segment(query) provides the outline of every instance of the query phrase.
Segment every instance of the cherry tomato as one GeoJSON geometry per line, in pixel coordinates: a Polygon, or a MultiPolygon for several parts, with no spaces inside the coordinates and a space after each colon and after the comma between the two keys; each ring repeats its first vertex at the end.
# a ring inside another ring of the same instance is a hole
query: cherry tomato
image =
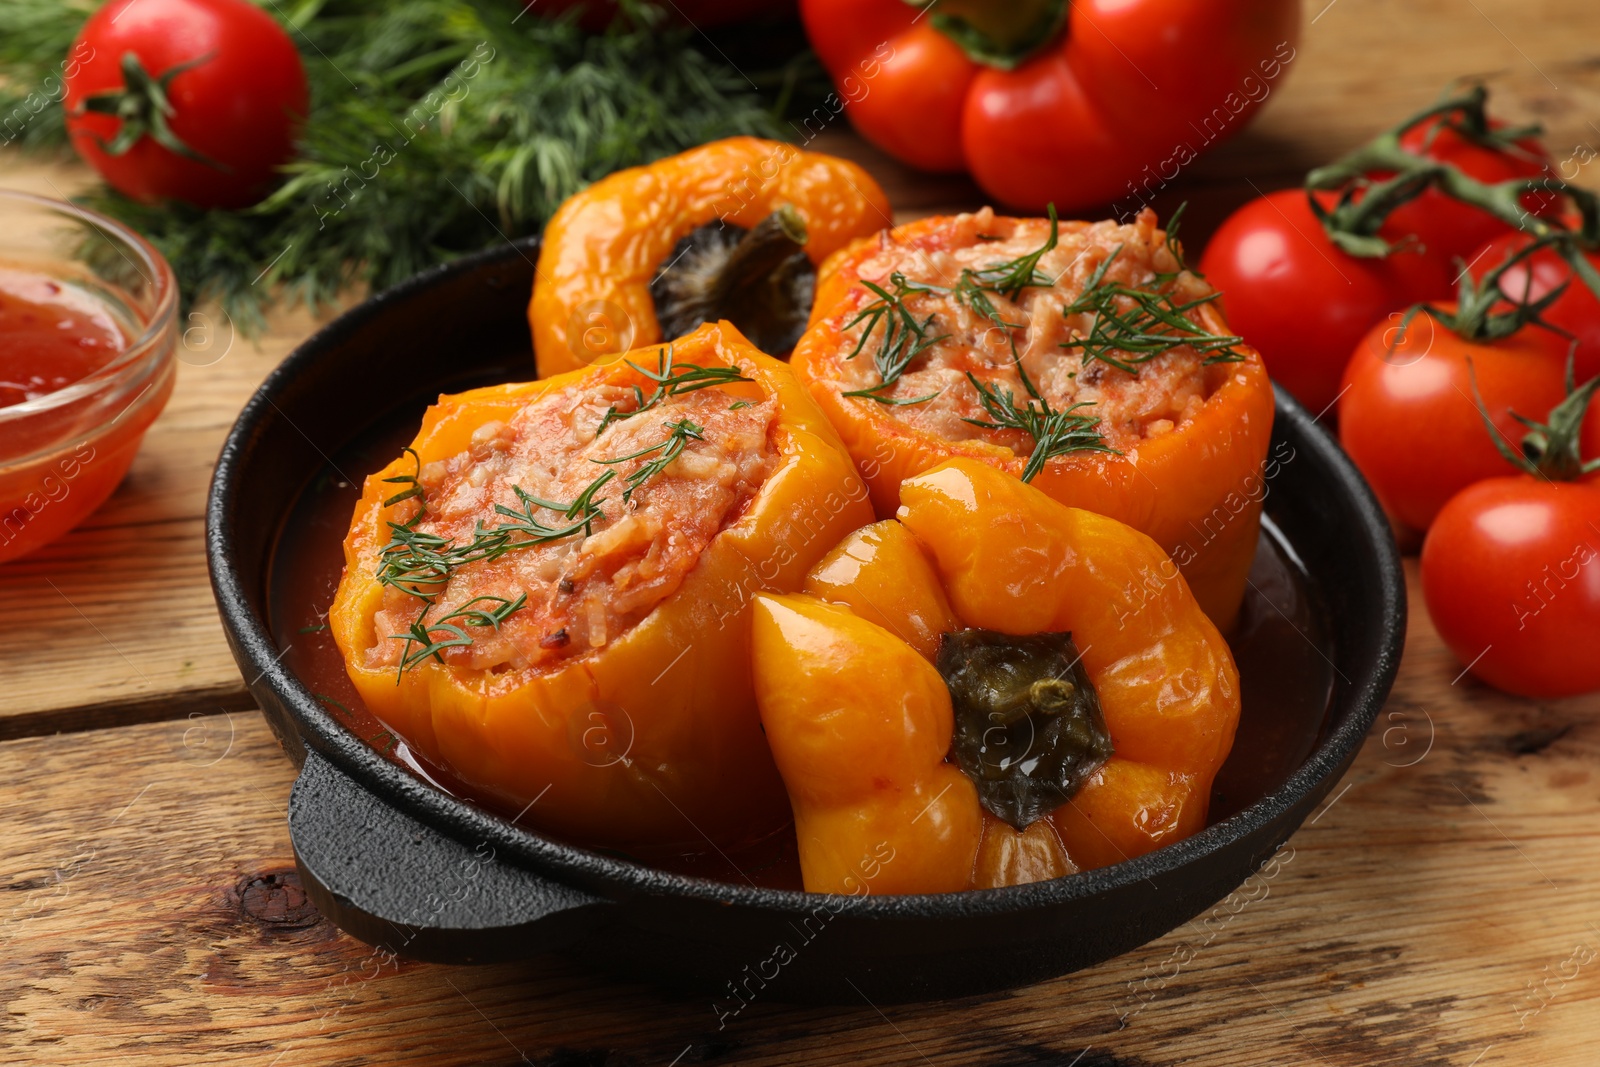
{"type": "Polygon", "coordinates": [[[1527,326],[1510,337],[1490,343],[1467,342],[1424,311],[1402,331],[1400,313],[1372,329],[1357,346],[1344,376],[1346,388],[1339,402],[1340,441],[1396,523],[1426,531],[1448,499],[1474,482],[1506,473],[1508,467],[1489,436],[1474,399],[1468,358],[1487,410],[1507,443],[1516,449],[1527,430],[1510,415],[1511,411],[1540,420],[1566,396],[1563,366],[1534,335],[1543,331],[1527,326]]]}
{"type": "Polygon", "coordinates": [[[115,188],[134,199],[151,202],[172,198],[204,207],[243,207],[259,199],[273,183],[276,168],[294,157],[294,137],[309,105],[306,77],[295,45],[274,19],[245,0],[113,0],[87,19],[71,54],[89,54],[66,79],[64,101],[68,130],[77,152],[115,188]],[[103,111],[118,105],[108,94],[124,91],[121,107],[139,112],[139,119],[103,111]],[[118,137],[145,130],[131,145],[118,145],[118,137]],[[165,96],[171,112],[165,114],[152,94],[165,96]]]}
{"type": "Polygon", "coordinates": [[[1428,610],[1442,639],[1456,658],[1490,686],[1530,698],[1554,698],[1600,689],[1600,498],[1592,483],[1561,483],[1521,474],[1480,481],[1453,497],[1441,511],[1425,540],[1421,558],[1421,579],[1428,610]]]}
{"type": "MultiPolygon", "coordinates": [[[[1544,320],[1576,337],[1578,341],[1575,366],[1577,382],[1581,383],[1600,373],[1600,300],[1574,273],[1568,263],[1554,250],[1544,249],[1507,269],[1500,279],[1499,288],[1517,301],[1538,300],[1563,283],[1569,283],[1566,290],[1541,315],[1544,320]]],[[[1512,231],[1492,240],[1473,258],[1471,272],[1477,279],[1534,239],[1528,235],[1512,231]]],[[[1551,331],[1537,331],[1550,349],[1564,359],[1570,344],[1569,340],[1551,331]]],[[[1591,252],[1585,257],[1600,270],[1600,252],[1591,252]]]]}
{"type": "MultiPolygon", "coordinates": [[[[1461,270],[1456,261],[1467,262],[1485,243],[1499,235],[1514,232],[1513,227],[1478,208],[1452,198],[1432,187],[1398,207],[1387,218],[1386,229],[1398,235],[1413,235],[1420,241],[1422,253],[1455,276],[1461,270]]],[[[1549,160],[1538,142],[1530,137],[1516,142],[1516,150],[1499,150],[1479,144],[1450,127],[1433,122],[1416,125],[1401,135],[1401,145],[1413,153],[1454,166],[1468,176],[1487,183],[1540,176],[1549,170],[1549,160]]],[[[1549,213],[1558,204],[1554,195],[1531,193],[1523,195],[1524,206],[1532,213],[1549,213]]],[[[1504,125],[1491,119],[1492,128],[1504,125]]]]}
{"type": "Polygon", "coordinates": [[[1249,202],[1224,221],[1207,246],[1200,265],[1212,284],[1223,292],[1222,305],[1232,329],[1261,351],[1271,376],[1316,414],[1328,409],[1338,395],[1345,365],[1361,337],[1386,315],[1420,301],[1447,299],[1452,293],[1451,276],[1440,264],[1413,251],[1401,251],[1383,259],[1351,257],[1330,243],[1302,190],[1293,189],[1273,192],[1249,202]]]}

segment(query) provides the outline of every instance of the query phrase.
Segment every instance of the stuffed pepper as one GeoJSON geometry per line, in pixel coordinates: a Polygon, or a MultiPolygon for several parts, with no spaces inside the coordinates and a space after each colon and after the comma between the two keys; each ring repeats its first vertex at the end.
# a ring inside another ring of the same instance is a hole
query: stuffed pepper
{"type": "Polygon", "coordinates": [[[793,370],[832,420],[866,479],[880,518],[894,514],[902,481],[955,456],[979,459],[1026,481],[1063,503],[1111,516],[1150,535],[1174,558],[1209,616],[1226,630],[1236,617],[1257,541],[1264,486],[1260,480],[1275,408],[1271,386],[1258,353],[1228,329],[1215,304],[1217,292],[1184,265],[1180,247],[1147,210],[1127,224],[1008,218],[985,211],[924,219],[858,242],[830,260],[820,280],[813,322],[792,355],[793,370]]]}
{"type": "Polygon", "coordinates": [[[329,619],[352,681],[368,707],[410,746],[483,799],[533,825],[586,842],[619,846],[735,845],[782,829],[788,818],[783,790],[759,726],[749,657],[749,600],[760,591],[798,591],[807,571],[839,538],[871,518],[865,490],[831,428],[785,366],[758,351],[725,322],[611,364],[532,383],[497,386],[439,398],[409,449],[367,480],[345,544],[346,566],[329,619]]]}
{"type": "Polygon", "coordinates": [[[1212,781],[1230,750],[1240,710],[1239,678],[1228,647],[1170,560],[1150,538],[1113,519],[1064,505],[984,463],[958,458],[906,482],[898,515],[851,534],[809,573],[802,594],[757,596],[752,643],[760,715],[792,804],[805,889],[845,894],[945,892],[1035,882],[1132,858],[1189,836],[1205,825],[1212,781]]]}
{"type": "Polygon", "coordinates": [[[685,335],[703,323],[728,319],[765,353],[786,357],[804,328],[812,308],[818,266],[836,249],[891,224],[887,200],[879,187],[857,164],[776,142],[743,137],[714,142],[648,165],[615,172],[564,202],[544,230],[529,313],[538,371],[541,377],[615,359],[626,350],[685,335]]]}

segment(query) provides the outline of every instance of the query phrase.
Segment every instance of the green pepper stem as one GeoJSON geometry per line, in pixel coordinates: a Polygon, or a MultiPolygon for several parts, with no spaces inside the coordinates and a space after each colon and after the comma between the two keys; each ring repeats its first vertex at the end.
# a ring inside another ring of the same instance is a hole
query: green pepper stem
{"type": "Polygon", "coordinates": [[[1068,12],[1067,0],[1006,0],[997,4],[991,0],[905,0],[909,5],[931,12],[930,24],[959,45],[973,61],[1002,70],[1014,69],[1057,37],[1065,23],[1068,12]]]}

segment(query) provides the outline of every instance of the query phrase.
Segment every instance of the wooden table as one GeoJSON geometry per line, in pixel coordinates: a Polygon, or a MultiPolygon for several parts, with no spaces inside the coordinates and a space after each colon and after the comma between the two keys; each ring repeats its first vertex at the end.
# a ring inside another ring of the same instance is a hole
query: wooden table
{"type": "MultiPolygon", "coordinates": [[[[721,1031],[708,1002],[605,981],[562,959],[476,969],[388,962],[335,929],[306,904],[296,884],[283,815],[293,772],[255,711],[225,646],[204,574],[203,495],[221,438],[256,383],[315,324],[300,311],[277,315],[259,346],[237,338],[215,309],[200,308],[176,392],[124,485],[82,528],[46,551],[0,569],[0,780],[6,782],[0,840],[0,1062],[38,1064],[416,1064],[982,1063],[1106,1067],[1115,1064],[1592,1064],[1600,1061],[1600,778],[1600,699],[1539,703],[1508,698],[1459,675],[1415,596],[1406,658],[1392,699],[1348,778],[1249,889],[1172,935],[1095,969],[1008,994],[926,1006],[803,1009],[758,1002],[721,1031]]],[[[1194,201],[1192,243],[1252,190],[1292,184],[1302,172],[1426,103],[1451,76],[1487,75],[1503,115],[1546,122],[1553,154],[1574,169],[1600,140],[1600,11],[1588,0],[1311,0],[1301,49],[1258,124],[1199,164],[1156,207],[1194,201]]],[[[978,202],[965,181],[912,176],[838,130],[825,145],[864,160],[884,181],[904,217],[978,202]]],[[[0,156],[0,184],[65,194],[87,180],[82,170],[0,156]]]]}

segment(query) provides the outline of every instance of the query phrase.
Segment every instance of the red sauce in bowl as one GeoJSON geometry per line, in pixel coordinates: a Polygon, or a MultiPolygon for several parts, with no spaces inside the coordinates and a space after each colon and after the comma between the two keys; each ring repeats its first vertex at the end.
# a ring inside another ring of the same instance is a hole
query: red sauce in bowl
{"type": "Polygon", "coordinates": [[[175,374],[177,287],[170,267],[152,246],[121,224],[75,205],[20,192],[0,190],[0,565],[50,543],[85,519],[117,488],[133,460],[143,436],[172,391],[175,374]]]}
{"type": "Polygon", "coordinates": [[[85,293],[49,276],[0,266],[0,408],[40,398],[79,382],[104,367],[129,346],[128,335],[105,306],[85,293]]]}

